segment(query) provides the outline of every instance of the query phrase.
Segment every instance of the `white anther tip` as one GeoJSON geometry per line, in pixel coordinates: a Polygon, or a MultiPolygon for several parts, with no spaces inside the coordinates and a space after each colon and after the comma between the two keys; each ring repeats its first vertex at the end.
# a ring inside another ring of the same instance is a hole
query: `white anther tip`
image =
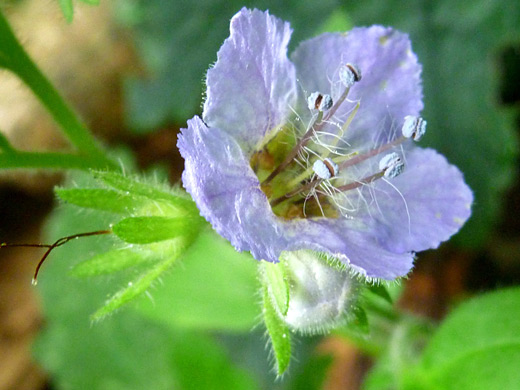
{"type": "Polygon", "coordinates": [[[339,167],[335,162],[328,158],[323,159],[325,160],[318,160],[314,162],[313,166],[313,170],[316,175],[321,179],[327,180],[337,175],[339,171],[339,167]]]}
{"type": "Polygon", "coordinates": [[[402,129],[402,133],[404,137],[409,138],[413,138],[414,141],[419,141],[426,132],[426,128],[427,122],[422,117],[412,116],[409,115],[404,118],[405,120],[402,129]]]}
{"type": "Polygon", "coordinates": [[[314,110],[325,111],[331,108],[333,104],[333,101],[331,96],[327,94],[322,94],[318,92],[313,92],[307,99],[309,109],[314,110]]]}
{"type": "Polygon", "coordinates": [[[362,77],[361,71],[357,65],[348,63],[340,67],[339,73],[339,77],[344,86],[348,88],[352,86],[356,82],[360,81],[362,77]]]}
{"type": "Polygon", "coordinates": [[[379,169],[384,173],[384,177],[390,179],[394,178],[402,173],[404,169],[404,164],[401,159],[397,153],[391,153],[386,155],[380,160],[379,165],[379,169]]]}

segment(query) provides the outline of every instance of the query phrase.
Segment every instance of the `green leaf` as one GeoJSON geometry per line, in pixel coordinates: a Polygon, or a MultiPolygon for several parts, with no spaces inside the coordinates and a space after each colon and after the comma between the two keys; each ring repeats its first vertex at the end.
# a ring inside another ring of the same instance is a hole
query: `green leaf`
{"type": "Polygon", "coordinates": [[[229,367],[229,358],[223,353],[222,348],[209,337],[189,332],[176,340],[177,347],[172,359],[179,382],[178,388],[184,390],[199,390],[204,389],[227,390],[233,390],[237,389],[252,390],[258,389],[258,385],[254,383],[245,373],[237,370],[231,370],[229,367]],[[204,372],[204,376],[199,374],[204,372]]]}
{"type": "MultiPolygon", "coordinates": [[[[258,386],[249,373],[232,362],[219,341],[209,334],[186,329],[181,331],[172,326],[167,326],[130,310],[124,310],[92,325],[88,318],[114,289],[114,284],[123,284],[127,275],[114,274],[107,278],[99,278],[94,281],[70,277],[70,267],[93,254],[105,252],[113,248],[113,241],[102,236],[84,240],[74,240],[53,252],[41,271],[37,288],[43,308],[46,321],[33,348],[35,358],[52,379],[53,389],[132,390],[151,389],[155,390],[192,389],[189,384],[212,384],[200,387],[221,390],[257,390],[258,386]]],[[[113,215],[102,213],[78,211],[75,207],[66,206],[55,209],[45,229],[47,237],[43,240],[51,242],[74,231],[90,231],[109,224],[113,215]]],[[[85,179],[87,175],[75,174],[73,182],[80,186],[92,186],[94,181],[85,179]]],[[[198,299],[186,295],[181,296],[186,306],[199,304],[198,299]]],[[[158,291],[169,283],[168,278],[164,277],[151,292],[158,291]]],[[[252,269],[250,282],[254,283],[256,275],[256,262],[251,260],[252,269]]],[[[225,291],[228,280],[223,280],[219,287],[225,291]]],[[[195,287],[200,281],[196,279],[188,281],[195,287]]],[[[178,267],[169,273],[173,275],[184,268],[178,267]]],[[[249,331],[255,321],[255,316],[249,326],[249,331]]],[[[227,268],[220,275],[225,278],[227,268]]],[[[258,298],[252,293],[252,301],[258,298]]],[[[231,296],[241,291],[232,291],[231,296]]],[[[222,301],[220,309],[226,306],[222,301]]],[[[266,357],[259,356],[260,361],[266,357]]]]}
{"type": "Polygon", "coordinates": [[[395,27],[409,34],[415,51],[423,67],[423,79],[425,108],[423,116],[428,120],[428,131],[421,143],[435,148],[445,155],[450,162],[458,166],[464,174],[465,179],[475,194],[472,217],[455,240],[476,247],[485,245],[490,231],[496,224],[504,191],[513,181],[518,153],[518,140],[514,132],[515,110],[501,109],[499,99],[499,62],[497,56],[504,46],[518,41],[520,34],[520,3],[516,1],[499,2],[491,0],[461,1],[442,0],[433,2],[408,0],[391,0],[383,2],[376,0],[359,2],[347,2],[344,7],[356,25],[369,25],[375,22],[395,27]]]}
{"type": "Polygon", "coordinates": [[[126,269],[151,260],[152,254],[132,248],[120,248],[98,254],[91,258],[81,262],[74,266],[71,271],[71,275],[78,277],[88,277],[102,275],[112,273],[126,269]]]}
{"type": "Polygon", "coordinates": [[[166,201],[173,205],[191,211],[197,208],[195,204],[185,193],[178,189],[172,188],[170,184],[162,184],[156,181],[153,185],[144,182],[137,178],[132,178],[116,172],[108,171],[94,171],[93,174],[96,178],[114,189],[124,192],[145,197],[155,201],[162,200],[166,201]]]}
{"type": "Polygon", "coordinates": [[[100,0],[79,0],[82,1],[84,3],[91,5],[98,5],[100,4],[100,0]]]}
{"type": "Polygon", "coordinates": [[[2,133],[0,131],[0,149],[5,153],[13,152],[14,150],[6,136],[2,133]]]}
{"type": "Polygon", "coordinates": [[[81,207],[118,213],[130,213],[145,205],[145,201],[139,197],[133,196],[130,194],[123,194],[112,190],[96,188],[75,188],[71,189],[67,188],[56,188],[55,192],[57,196],[66,202],[81,207]]]}
{"type": "Polygon", "coordinates": [[[405,389],[416,389],[416,382],[428,384],[422,388],[434,388],[440,390],[511,390],[520,389],[520,372],[519,368],[520,356],[520,288],[516,287],[487,294],[462,304],[445,320],[426,348],[417,370],[406,377],[405,389]]]}
{"type": "Polygon", "coordinates": [[[390,304],[393,304],[393,301],[385,285],[383,284],[369,284],[367,287],[370,292],[383,299],[390,304]]]}
{"type": "Polygon", "coordinates": [[[240,332],[249,332],[257,322],[260,311],[258,299],[257,261],[248,254],[236,252],[230,244],[211,229],[205,229],[197,237],[192,245],[187,249],[182,258],[182,265],[161,277],[162,283],[151,291],[152,300],[143,297],[135,308],[143,315],[166,326],[240,332]]]}
{"type": "Polygon", "coordinates": [[[334,360],[332,355],[321,355],[313,354],[306,363],[302,370],[292,377],[294,378],[289,388],[291,390],[311,390],[324,389],[324,383],[327,378],[327,374],[334,360]]]}
{"type": "Polygon", "coordinates": [[[264,307],[263,312],[264,320],[270,339],[276,364],[275,369],[278,376],[281,376],[287,369],[290,363],[291,351],[290,332],[288,327],[279,315],[273,305],[267,289],[264,286],[264,292],[263,299],[264,307]]]}
{"type": "Polygon", "coordinates": [[[280,314],[284,317],[286,315],[289,307],[289,289],[288,280],[285,271],[283,262],[276,263],[272,263],[265,261],[262,264],[265,279],[266,287],[270,298],[280,314]]]}
{"type": "Polygon", "coordinates": [[[176,253],[170,253],[164,260],[157,262],[157,264],[143,272],[140,276],[123,288],[109,298],[102,307],[95,312],[92,316],[92,320],[99,320],[133,299],[148,289],[152,283],[168,269],[175,262],[182,252],[183,247],[179,245],[176,253]]]}
{"type": "Polygon", "coordinates": [[[113,232],[122,240],[129,243],[138,244],[147,244],[161,241],[168,240],[182,236],[192,236],[199,225],[198,220],[194,220],[187,218],[172,218],[156,216],[150,217],[133,217],[124,219],[115,224],[112,228],[113,232]]]}
{"type": "Polygon", "coordinates": [[[135,10],[128,10],[128,5],[125,1],[125,15],[132,15],[127,22],[135,28],[135,45],[149,73],[144,79],[131,78],[127,79],[124,88],[127,112],[127,122],[134,131],[143,132],[152,130],[167,122],[185,123],[187,119],[199,111],[204,87],[203,82],[206,71],[217,58],[217,52],[223,41],[229,34],[229,20],[242,6],[261,9],[268,9],[274,15],[290,20],[294,29],[294,39],[291,41],[294,47],[303,37],[310,37],[338,3],[334,0],[325,0],[318,2],[291,0],[282,2],[270,0],[253,1],[233,0],[203,0],[195,2],[184,2],[165,0],[134,1],[135,10]],[[200,15],[212,15],[201,19],[200,15]]]}
{"type": "Polygon", "coordinates": [[[73,19],[74,10],[73,1],[71,0],[58,0],[59,2],[60,7],[65,18],[68,23],[71,23],[73,19]]]}
{"type": "Polygon", "coordinates": [[[366,313],[364,309],[360,306],[356,306],[352,307],[351,312],[354,319],[350,321],[348,326],[354,331],[364,334],[368,334],[370,330],[368,318],[366,313]]]}

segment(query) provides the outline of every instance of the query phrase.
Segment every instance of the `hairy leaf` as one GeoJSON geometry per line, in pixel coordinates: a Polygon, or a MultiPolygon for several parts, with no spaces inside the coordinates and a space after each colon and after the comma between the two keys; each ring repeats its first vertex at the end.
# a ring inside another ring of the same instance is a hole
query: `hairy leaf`
{"type": "Polygon", "coordinates": [[[147,203],[142,198],[127,194],[120,193],[112,190],[97,188],[56,188],[55,192],[57,196],[66,202],[81,207],[118,213],[131,213],[136,209],[142,207],[147,203]]]}
{"type": "Polygon", "coordinates": [[[198,222],[188,218],[172,218],[155,216],[149,217],[133,217],[124,219],[115,224],[112,228],[114,234],[124,241],[129,243],[138,244],[147,244],[171,239],[183,236],[192,236],[197,227],[198,222]]]}
{"type": "Polygon", "coordinates": [[[148,253],[144,251],[140,251],[132,248],[119,248],[98,254],[91,258],[81,262],[74,266],[71,271],[71,275],[78,277],[88,277],[112,273],[133,267],[146,261],[150,261],[153,257],[152,253],[148,253]]]}
{"type": "Polygon", "coordinates": [[[273,305],[267,289],[264,286],[264,294],[263,298],[264,308],[263,310],[264,320],[270,339],[276,364],[275,367],[277,375],[280,376],[286,371],[289,365],[291,356],[291,335],[288,327],[279,315],[273,305]]]}

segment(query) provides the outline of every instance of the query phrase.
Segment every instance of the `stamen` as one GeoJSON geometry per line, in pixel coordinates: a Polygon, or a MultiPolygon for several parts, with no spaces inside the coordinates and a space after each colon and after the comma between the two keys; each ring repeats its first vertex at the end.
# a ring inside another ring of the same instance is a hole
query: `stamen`
{"type": "Polygon", "coordinates": [[[325,111],[329,109],[333,106],[333,101],[330,95],[326,94],[322,95],[322,94],[318,92],[314,92],[309,96],[307,100],[309,109],[314,110],[325,111]]]}
{"type": "Polygon", "coordinates": [[[424,134],[425,134],[427,122],[422,117],[412,116],[406,116],[402,129],[402,133],[404,137],[409,138],[413,138],[414,141],[419,141],[424,134]]]}
{"type": "MultiPolygon", "coordinates": [[[[262,187],[268,184],[293,161],[295,157],[299,152],[308,142],[312,137],[313,133],[318,132],[328,121],[335,113],[345,100],[348,95],[350,88],[348,85],[343,93],[330,109],[324,117],[323,115],[323,111],[319,111],[318,117],[316,119],[309,127],[304,135],[288,154],[281,164],[277,166],[265,180],[261,183],[262,187]]],[[[356,71],[356,79],[361,80],[361,74],[358,69],[351,64],[352,72],[356,71]]]]}
{"type": "Polygon", "coordinates": [[[391,153],[386,155],[380,160],[379,165],[379,169],[384,172],[384,177],[389,179],[394,178],[402,173],[404,169],[404,164],[401,159],[397,153],[391,153]]]}
{"type": "Polygon", "coordinates": [[[325,158],[324,160],[316,160],[313,166],[313,170],[320,179],[326,180],[337,175],[339,171],[338,165],[329,158],[325,158]]]}
{"type": "Polygon", "coordinates": [[[389,149],[398,145],[405,141],[408,138],[402,136],[397,138],[393,141],[381,146],[381,147],[371,150],[366,153],[358,155],[339,164],[339,168],[342,170],[346,168],[357,164],[377,155],[385,151],[389,150],[389,149]]]}
{"type": "Polygon", "coordinates": [[[358,188],[364,185],[369,184],[378,179],[384,176],[384,172],[382,171],[366,177],[358,181],[353,182],[346,184],[345,185],[336,187],[337,191],[339,192],[343,192],[358,188]]]}
{"type": "Polygon", "coordinates": [[[360,81],[362,77],[360,69],[356,65],[348,63],[340,68],[339,73],[340,82],[341,81],[345,87],[349,88],[356,82],[360,81]]]}

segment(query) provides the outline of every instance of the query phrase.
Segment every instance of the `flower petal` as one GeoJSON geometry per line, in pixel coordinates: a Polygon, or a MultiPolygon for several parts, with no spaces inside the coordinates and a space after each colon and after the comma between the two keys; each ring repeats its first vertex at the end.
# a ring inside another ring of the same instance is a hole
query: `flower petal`
{"type": "Polygon", "coordinates": [[[402,174],[389,182],[379,181],[374,189],[377,199],[377,211],[374,206],[371,212],[371,217],[366,217],[366,223],[371,226],[378,238],[381,245],[395,252],[420,251],[428,249],[437,248],[441,242],[447,240],[458,231],[470,216],[473,199],[473,193],[464,182],[462,173],[454,166],[449,164],[446,158],[432,149],[414,148],[406,154],[406,168],[402,174]]]}
{"type": "Polygon", "coordinates": [[[217,128],[208,128],[200,118],[196,117],[188,122],[188,129],[183,129],[178,142],[178,146],[185,160],[185,170],[183,174],[183,184],[196,202],[202,214],[212,225],[217,232],[230,241],[236,249],[250,251],[255,258],[276,262],[283,250],[309,249],[326,252],[353,266],[357,272],[370,277],[378,277],[390,280],[407,274],[412,267],[413,257],[410,253],[395,254],[382,247],[373,236],[365,231],[350,230],[345,219],[299,219],[287,221],[274,215],[266,197],[260,189],[259,182],[239,146],[229,134],[217,128]]]}
{"type": "Polygon", "coordinates": [[[230,28],[230,37],[226,39],[218,53],[218,59],[214,67],[207,71],[207,98],[205,102],[203,118],[209,127],[217,127],[231,135],[241,146],[247,156],[270,130],[281,124],[289,114],[296,98],[296,80],[294,67],[287,57],[287,47],[292,31],[289,24],[265,12],[248,10],[244,8],[232,18],[230,28]]]}
{"type": "MultiPolygon", "coordinates": [[[[421,67],[411,49],[411,45],[407,35],[391,29],[380,26],[374,26],[367,28],[356,28],[346,34],[334,33],[324,34],[301,43],[291,57],[295,64],[298,78],[307,94],[317,91],[324,93],[330,93],[335,101],[343,93],[344,89],[339,80],[338,69],[347,62],[357,65],[361,71],[362,79],[352,86],[348,96],[349,100],[360,100],[360,108],[348,131],[348,141],[355,146],[368,142],[383,142],[395,136],[395,124],[400,128],[406,115],[417,115],[423,109],[421,80],[420,79],[421,67]]],[[[353,108],[353,103],[349,104],[344,103],[335,116],[340,117],[353,108]]]]}

